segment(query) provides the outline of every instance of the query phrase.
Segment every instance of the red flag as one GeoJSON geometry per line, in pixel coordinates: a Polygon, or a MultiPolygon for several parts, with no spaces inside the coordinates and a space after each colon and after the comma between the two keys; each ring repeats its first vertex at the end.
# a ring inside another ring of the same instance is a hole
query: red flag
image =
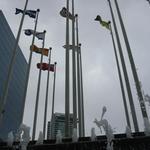
{"type": "Polygon", "coordinates": [[[50,66],[48,65],[49,66],[48,69],[50,71],[54,72],[55,70],[54,64],[50,64],[50,66]]]}
{"type": "Polygon", "coordinates": [[[41,68],[44,72],[46,70],[54,72],[54,64],[50,64],[50,65],[46,63],[42,63],[41,65],[41,63],[37,63],[37,67],[39,70],[41,66],[41,68]]]}

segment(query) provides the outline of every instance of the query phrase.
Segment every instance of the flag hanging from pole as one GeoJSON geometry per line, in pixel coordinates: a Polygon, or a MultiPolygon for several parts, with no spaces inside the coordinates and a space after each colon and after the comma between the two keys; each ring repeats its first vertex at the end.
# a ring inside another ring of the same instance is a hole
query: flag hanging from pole
{"type": "Polygon", "coordinates": [[[24,30],[25,32],[24,31],[25,35],[29,36],[33,34],[34,32],[34,31],[30,29],[26,29],[24,30]]]}
{"type": "Polygon", "coordinates": [[[30,51],[31,50],[37,53],[42,54],[46,56],[48,56],[49,50],[50,49],[44,48],[40,48],[35,45],[31,45],[30,47],[30,51]]]}
{"type": "Polygon", "coordinates": [[[39,40],[43,40],[45,37],[45,32],[36,32],[35,35],[39,40]]]}
{"type": "Polygon", "coordinates": [[[73,20],[74,18],[74,16],[69,12],[68,11],[64,6],[60,12],[60,14],[61,16],[66,18],[67,17],[67,13],[68,15],[69,19],[73,20]]]}
{"type": "Polygon", "coordinates": [[[108,28],[106,29],[110,30],[110,23],[112,22],[108,21],[108,22],[102,20],[101,16],[97,15],[97,18],[96,16],[95,21],[99,21],[102,26],[108,28]]]}
{"type": "MultiPolygon", "coordinates": [[[[69,45],[69,49],[68,47],[69,50],[72,49],[73,49],[73,45],[69,45]]],[[[64,46],[62,47],[66,49],[67,47],[65,44],[64,46]]],[[[75,46],[75,50],[76,49],[80,47],[78,46],[79,47],[75,46]]]]}
{"type": "Polygon", "coordinates": [[[37,63],[37,68],[40,69],[41,67],[41,70],[45,71],[46,70],[54,72],[54,64],[50,64],[50,65],[46,63],[37,63]]]}
{"type": "MultiPolygon", "coordinates": [[[[45,37],[45,32],[35,32],[35,35],[39,40],[43,40],[45,37]]],[[[24,31],[25,35],[29,36],[34,34],[34,31],[31,29],[26,29],[24,30],[25,32],[24,31]]]]}
{"type": "MultiPolygon", "coordinates": [[[[27,15],[32,18],[36,18],[36,15],[37,11],[33,10],[26,10],[25,13],[25,15],[27,15]]],[[[15,14],[17,14],[22,13],[23,15],[23,10],[16,8],[16,10],[15,14]]]]}

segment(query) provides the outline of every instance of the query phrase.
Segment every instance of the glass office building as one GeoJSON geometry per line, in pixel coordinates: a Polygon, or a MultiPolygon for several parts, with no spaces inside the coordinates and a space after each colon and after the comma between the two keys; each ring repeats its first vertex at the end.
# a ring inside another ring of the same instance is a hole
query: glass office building
{"type": "MultiPolygon", "coordinates": [[[[56,113],[58,112],[54,113],[53,120],[50,121],[52,122],[48,122],[47,131],[47,138],[50,139],[51,135],[53,139],[57,137],[56,136],[58,132],[58,130],[60,130],[63,138],[64,136],[65,138],[65,114],[63,113],[56,113]]],[[[73,127],[73,114],[70,114],[70,119],[69,128],[70,134],[69,132],[69,137],[72,137],[73,127]]]]}
{"type": "MultiPolygon", "coordinates": [[[[25,83],[25,78],[27,67],[27,63],[25,58],[20,48],[18,46],[17,53],[15,63],[9,87],[7,101],[5,106],[4,111],[3,117],[0,123],[0,138],[2,139],[6,139],[9,132],[12,131],[16,131],[20,125],[22,118],[23,103],[23,95],[25,83]]],[[[8,69],[12,55],[12,51],[14,46],[15,40],[15,38],[1,10],[0,11],[0,101],[4,91],[4,87],[8,73],[8,69]]]]}

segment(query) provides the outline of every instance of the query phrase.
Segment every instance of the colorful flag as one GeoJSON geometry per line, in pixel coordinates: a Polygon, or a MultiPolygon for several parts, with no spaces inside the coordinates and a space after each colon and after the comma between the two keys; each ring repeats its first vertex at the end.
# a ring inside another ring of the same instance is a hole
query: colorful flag
{"type": "Polygon", "coordinates": [[[100,24],[104,27],[106,27],[109,31],[110,29],[110,23],[112,22],[108,21],[108,22],[102,20],[101,18],[102,17],[98,15],[95,20],[100,22],[100,24]]]}
{"type": "Polygon", "coordinates": [[[50,65],[46,63],[37,63],[37,68],[40,69],[41,67],[41,70],[45,71],[46,70],[54,72],[54,64],[50,64],[50,65]]]}
{"type": "MultiPolygon", "coordinates": [[[[32,18],[36,18],[36,12],[38,11],[32,10],[26,10],[25,13],[25,15],[27,15],[32,18]]],[[[16,10],[15,14],[23,13],[23,10],[16,8],[16,10]]]]}
{"type": "Polygon", "coordinates": [[[46,56],[48,56],[49,50],[49,49],[44,48],[40,48],[35,45],[31,45],[30,48],[30,50],[34,51],[34,52],[42,54],[46,56]]]}
{"type": "Polygon", "coordinates": [[[60,12],[60,14],[61,16],[66,18],[67,17],[67,13],[70,20],[71,18],[71,20],[74,19],[74,16],[69,12],[68,11],[64,6],[60,12]]]}
{"type": "MultiPolygon", "coordinates": [[[[39,40],[44,40],[45,36],[45,31],[43,32],[35,32],[35,35],[39,40]]],[[[30,29],[26,29],[24,30],[25,32],[24,33],[28,36],[33,35],[34,33],[34,31],[30,29]]]]}

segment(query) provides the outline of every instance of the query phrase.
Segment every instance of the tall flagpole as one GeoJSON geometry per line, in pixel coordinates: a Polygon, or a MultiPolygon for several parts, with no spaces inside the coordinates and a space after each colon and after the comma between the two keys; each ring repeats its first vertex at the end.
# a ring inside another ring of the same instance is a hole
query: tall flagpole
{"type": "Polygon", "coordinates": [[[49,62],[48,63],[49,67],[47,75],[47,80],[46,93],[45,103],[44,116],[43,129],[43,137],[45,140],[46,126],[47,112],[48,96],[49,84],[49,77],[50,71],[51,57],[51,52],[52,48],[49,48],[49,62]]]}
{"type": "MultiPolygon", "coordinates": [[[[40,88],[41,78],[41,70],[42,72],[41,68],[42,70],[41,66],[40,64],[40,66],[39,73],[38,82],[37,91],[36,100],[35,109],[34,116],[33,129],[32,136],[32,140],[36,140],[35,139],[36,130],[37,120],[38,107],[39,99],[40,88]]],[[[42,43],[42,51],[44,49],[45,41],[45,35],[42,43]]],[[[41,58],[40,63],[41,65],[42,64],[43,58],[43,53],[41,53],[41,58]]],[[[46,33],[45,29],[44,32],[46,33]]]]}
{"type": "MultiPolygon", "coordinates": [[[[115,56],[117,67],[119,78],[120,84],[122,95],[124,105],[125,113],[126,118],[127,126],[130,127],[131,130],[130,120],[129,117],[127,105],[125,93],[123,82],[121,72],[118,58],[117,51],[114,38],[112,30],[111,23],[110,21],[106,22],[105,22],[107,27],[105,28],[109,29],[113,45],[115,56]]],[[[100,16],[98,14],[95,20],[95,21],[99,21],[100,23],[101,25],[103,21],[102,21],[100,16]]]]}
{"type": "Polygon", "coordinates": [[[73,78],[72,76],[73,82],[72,81],[73,92],[73,128],[77,128],[77,102],[76,87],[76,65],[75,50],[75,23],[74,8],[74,0],[72,0],[72,17],[73,15],[72,22],[72,74],[73,78]]]}
{"type": "Polygon", "coordinates": [[[129,116],[127,104],[126,99],[125,92],[123,84],[123,80],[122,79],[120,67],[118,58],[117,54],[117,50],[115,44],[115,42],[112,30],[111,23],[110,24],[110,32],[111,36],[114,49],[114,50],[116,61],[118,72],[120,82],[121,92],[122,90],[122,95],[124,106],[126,119],[128,127],[130,127],[131,130],[131,126],[129,116]]]}
{"type": "Polygon", "coordinates": [[[80,56],[79,52],[80,48],[79,49],[79,44],[78,29],[78,15],[77,14],[75,15],[76,19],[76,36],[77,50],[77,76],[78,90],[78,117],[79,131],[79,137],[82,137],[82,117],[81,102],[81,81],[80,78],[81,80],[80,75],[80,63],[79,54],[80,56]]]}
{"type": "Polygon", "coordinates": [[[79,47],[80,61],[80,69],[81,83],[81,106],[82,114],[81,112],[82,116],[81,119],[82,117],[82,135],[84,138],[85,134],[85,125],[84,112],[84,101],[83,88],[83,79],[82,66],[82,61],[81,48],[81,44],[79,45],[80,47],[79,47]]]}
{"type": "Polygon", "coordinates": [[[52,131],[53,127],[54,123],[53,125],[54,121],[54,110],[55,96],[55,89],[56,75],[56,67],[57,63],[55,61],[54,66],[54,75],[53,88],[53,92],[52,103],[52,107],[51,120],[51,130],[50,128],[51,131],[51,139],[55,137],[52,136],[53,135],[52,131]]]}
{"type": "Polygon", "coordinates": [[[12,51],[12,56],[8,70],[8,74],[6,80],[5,86],[4,88],[4,92],[2,96],[2,100],[0,100],[0,121],[2,118],[3,114],[5,110],[4,110],[7,99],[9,86],[11,79],[14,65],[17,51],[17,49],[20,37],[23,24],[25,15],[26,7],[27,9],[28,0],[26,0],[24,8],[23,13],[20,24],[16,40],[14,46],[13,50],[12,51]]]}
{"type": "MultiPolygon", "coordinates": [[[[30,49],[30,54],[28,64],[26,76],[25,87],[23,99],[23,106],[22,119],[22,123],[23,121],[24,114],[25,104],[27,92],[28,83],[29,79],[30,70],[31,66],[32,56],[33,51],[30,49]]],[[[40,10],[41,9],[37,9],[36,17],[35,22],[34,30],[31,46],[33,46],[34,45],[35,37],[36,30],[38,21],[38,17],[40,10]]]]}
{"type": "Polygon", "coordinates": [[[138,97],[140,105],[140,106],[142,113],[143,119],[146,118],[148,118],[145,105],[144,99],[143,97],[141,88],[140,83],[136,69],[134,61],[131,50],[127,35],[123,21],[121,15],[120,10],[118,5],[117,0],[115,0],[115,4],[116,6],[119,19],[121,26],[121,30],[122,28],[123,35],[127,50],[129,58],[132,71],[132,72],[134,79],[136,87],[138,97]]]}
{"type": "Polygon", "coordinates": [[[137,119],[136,115],[135,108],[132,95],[130,85],[128,76],[126,67],[124,58],[121,45],[118,32],[117,29],[117,28],[113,12],[111,5],[111,4],[110,0],[108,0],[109,5],[112,18],[112,19],[114,26],[116,37],[118,45],[118,48],[120,56],[122,67],[124,75],[126,86],[127,91],[130,105],[131,109],[131,112],[133,120],[134,128],[137,133],[139,131],[137,119]]]}
{"type": "Polygon", "coordinates": [[[79,106],[78,110],[79,120],[82,120],[78,122],[82,122],[79,125],[79,136],[80,134],[83,138],[85,135],[85,126],[84,111],[84,103],[83,88],[83,83],[82,68],[82,64],[81,49],[81,44],[79,44],[79,37],[78,22],[78,16],[77,14],[75,15],[76,19],[76,28],[77,48],[78,49],[77,52],[77,60],[78,76],[78,108],[79,106]]]}
{"type": "Polygon", "coordinates": [[[67,12],[66,23],[66,55],[65,70],[65,137],[69,137],[69,130],[70,114],[70,108],[69,104],[70,106],[69,97],[70,99],[69,88],[70,84],[69,79],[70,81],[69,72],[69,0],[67,0],[67,5],[66,3],[67,7],[66,6],[67,10],[68,14],[67,12]]]}

